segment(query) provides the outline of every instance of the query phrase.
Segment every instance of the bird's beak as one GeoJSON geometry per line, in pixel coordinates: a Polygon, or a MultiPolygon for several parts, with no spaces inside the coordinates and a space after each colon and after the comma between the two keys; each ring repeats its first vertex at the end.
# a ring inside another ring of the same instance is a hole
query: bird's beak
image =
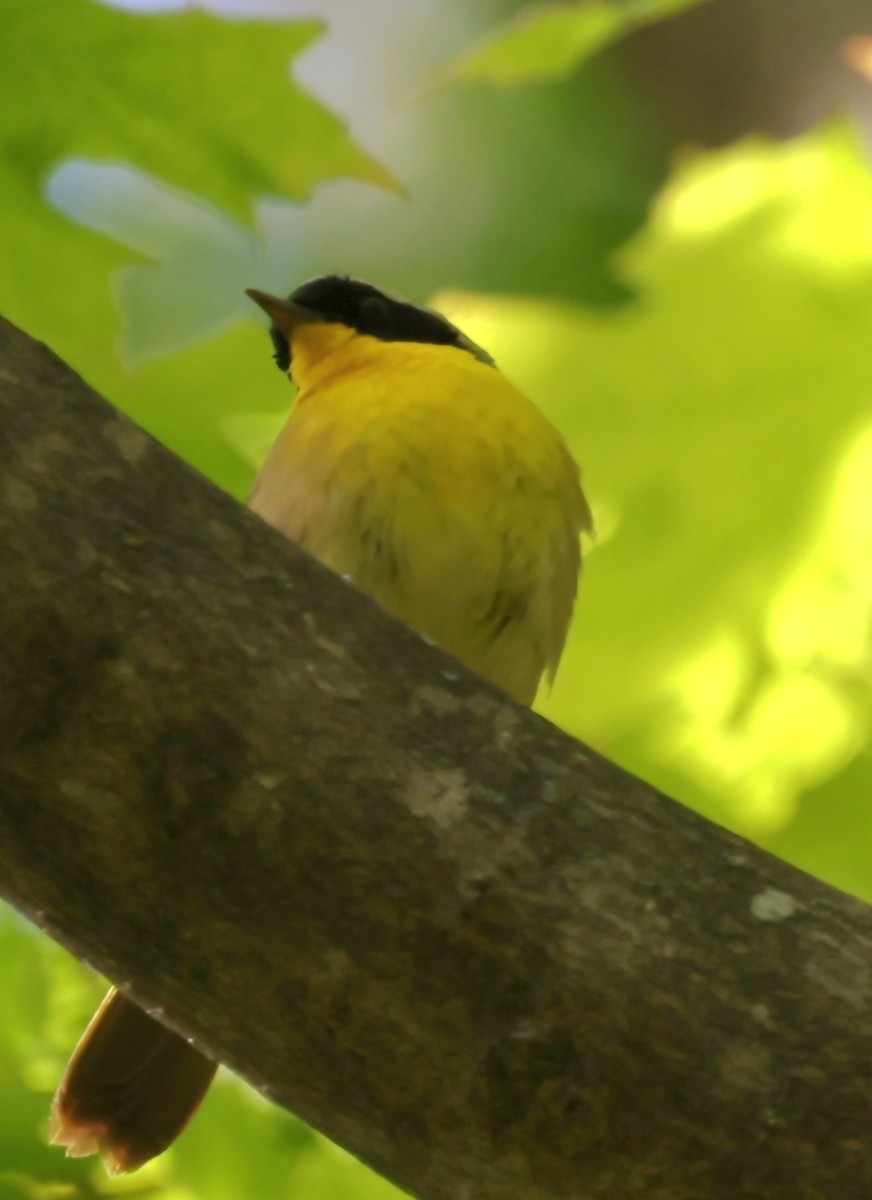
{"type": "Polygon", "coordinates": [[[303,324],[316,322],[322,319],[316,312],[291,300],[282,299],[256,289],[246,289],[246,294],[267,313],[276,327],[289,339],[294,329],[303,324]]]}

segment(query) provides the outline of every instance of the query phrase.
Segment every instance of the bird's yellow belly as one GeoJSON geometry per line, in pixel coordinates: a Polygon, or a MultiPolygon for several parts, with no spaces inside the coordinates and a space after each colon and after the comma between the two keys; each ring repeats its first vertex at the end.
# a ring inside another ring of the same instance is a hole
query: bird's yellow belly
{"type": "MultiPolygon", "coordinates": [[[[339,402],[328,408],[313,397],[297,407],[265,465],[250,503],[253,509],[337,573],[347,577],[389,611],[522,702],[531,704],[557,638],[561,646],[566,623],[551,596],[560,564],[551,562],[554,496],[537,472],[524,476],[524,446],[512,442],[524,434],[511,422],[495,429],[492,411],[483,419],[468,411],[458,430],[457,407],[419,400],[413,405],[369,398],[365,411],[350,391],[347,412],[339,402]],[[560,631],[548,627],[563,621],[560,631]]],[[[562,568],[574,574],[577,570],[577,551],[562,568]]],[[[554,489],[561,485],[555,460],[554,489]]]]}

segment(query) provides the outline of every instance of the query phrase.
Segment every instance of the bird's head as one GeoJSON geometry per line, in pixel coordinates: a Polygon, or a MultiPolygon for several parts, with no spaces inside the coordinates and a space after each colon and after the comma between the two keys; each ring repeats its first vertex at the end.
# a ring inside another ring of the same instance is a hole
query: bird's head
{"type": "Polygon", "coordinates": [[[493,359],[442,315],[381,290],[370,284],[343,275],[325,275],[304,283],[284,300],[253,288],[246,292],[271,318],[271,335],[275,349],[275,359],[281,370],[294,376],[293,363],[302,350],[308,365],[333,352],[353,338],[361,336],[375,338],[384,343],[413,342],[450,346],[466,351],[482,362],[493,365],[493,359]]]}

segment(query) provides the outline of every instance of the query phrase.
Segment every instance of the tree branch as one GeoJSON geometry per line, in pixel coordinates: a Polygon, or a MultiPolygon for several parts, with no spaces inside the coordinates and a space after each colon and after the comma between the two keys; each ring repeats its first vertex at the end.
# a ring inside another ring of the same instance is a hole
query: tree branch
{"type": "Polygon", "coordinates": [[[0,330],[0,800],[0,888],[12,903],[258,1087],[423,1199],[750,1200],[866,1200],[872,1191],[871,911],[695,816],[523,710],[406,630],[193,472],[112,409],[46,350],[5,323],[0,330]]]}

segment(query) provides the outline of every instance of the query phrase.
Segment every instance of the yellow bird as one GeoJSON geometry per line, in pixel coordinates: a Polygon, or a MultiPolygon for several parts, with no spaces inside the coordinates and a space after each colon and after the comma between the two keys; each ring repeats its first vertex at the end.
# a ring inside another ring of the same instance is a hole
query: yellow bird
{"type": "MultiPolygon", "coordinates": [[[[441,315],[346,276],[330,275],[303,284],[286,301],[253,289],[247,294],[270,315],[276,362],[299,389],[290,416],[268,455],[251,494],[250,508],[318,559],[522,704],[532,704],[542,677],[552,678],[560,659],[575,599],[580,562],[579,535],[592,524],[575,463],[559,433],[533,403],[500,373],[490,356],[441,315]]],[[[210,1084],[216,1065],[113,988],[85,1032],[54,1098],[51,1137],[72,1155],[101,1153],[111,1174],[134,1169],[166,1148],[181,1131],[210,1084]]]]}

